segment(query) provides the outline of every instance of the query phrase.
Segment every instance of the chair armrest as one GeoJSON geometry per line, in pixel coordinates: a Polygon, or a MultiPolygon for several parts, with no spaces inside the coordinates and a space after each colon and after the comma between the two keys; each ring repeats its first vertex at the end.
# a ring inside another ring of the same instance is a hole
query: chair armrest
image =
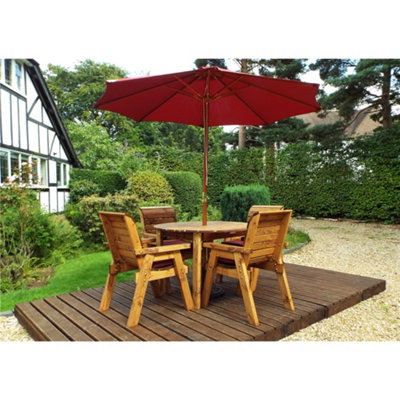
{"type": "Polygon", "coordinates": [[[188,249],[190,249],[192,244],[188,243],[186,244],[168,245],[164,246],[152,247],[144,248],[140,250],[136,250],[133,252],[137,255],[155,254],[159,254],[173,252],[188,249]]]}
{"type": "Polygon", "coordinates": [[[142,237],[141,240],[143,246],[145,247],[149,245],[156,244],[156,242],[155,238],[149,238],[151,237],[145,238],[147,237],[142,237]]]}
{"type": "Polygon", "coordinates": [[[223,244],[212,242],[205,242],[207,243],[203,243],[203,247],[213,249],[211,250],[216,250],[225,251],[231,253],[236,253],[249,254],[253,251],[250,249],[238,246],[223,244]]]}
{"type": "Polygon", "coordinates": [[[156,237],[157,235],[152,233],[144,232],[140,232],[140,236],[142,236],[144,238],[152,238],[156,239],[156,237]]]}

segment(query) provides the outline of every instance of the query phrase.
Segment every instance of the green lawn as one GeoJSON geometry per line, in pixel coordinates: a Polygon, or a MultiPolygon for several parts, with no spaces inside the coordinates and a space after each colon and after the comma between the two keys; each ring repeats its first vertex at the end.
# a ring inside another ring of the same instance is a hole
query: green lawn
{"type": "MultiPolygon", "coordinates": [[[[67,262],[56,267],[54,275],[49,284],[45,286],[34,288],[28,290],[24,289],[13,291],[0,295],[0,311],[13,310],[16,304],[29,301],[85,289],[104,286],[108,271],[108,267],[111,260],[111,255],[108,251],[83,255],[81,257],[69,260],[67,262]]],[[[288,248],[293,247],[301,243],[310,241],[309,236],[301,231],[294,231],[290,230],[285,240],[289,244],[288,248]]],[[[133,271],[129,271],[118,275],[117,282],[119,282],[133,279],[133,271]]],[[[191,265],[191,260],[187,260],[187,264],[191,265]]]]}
{"type": "MultiPolygon", "coordinates": [[[[13,291],[0,295],[0,311],[13,310],[16,304],[33,300],[89,288],[104,286],[111,258],[111,254],[108,251],[84,255],[78,258],[72,259],[56,267],[54,275],[49,284],[45,286],[34,288],[28,290],[24,289],[13,291]]],[[[133,276],[133,272],[129,271],[119,275],[117,281],[130,280],[133,276]]]]}

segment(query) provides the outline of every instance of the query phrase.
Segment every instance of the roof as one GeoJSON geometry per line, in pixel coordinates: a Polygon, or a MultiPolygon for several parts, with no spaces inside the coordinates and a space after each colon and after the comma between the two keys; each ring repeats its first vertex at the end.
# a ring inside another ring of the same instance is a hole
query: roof
{"type": "Polygon", "coordinates": [[[56,105],[43,76],[38,63],[32,59],[28,59],[28,63],[26,65],[26,69],[39,96],[53,126],[56,134],[69,160],[74,167],[81,168],[83,167],[77,156],[62,120],[56,105]]]}
{"type": "MultiPolygon", "coordinates": [[[[355,117],[345,130],[345,136],[350,137],[356,137],[364,135],[373,131],[373,130],[378,127],[382,125],[377,122],[373,121],[370,117],[370,115],[377,111],[369,108],[359,112],[355,116],[355,117]]],[[[319,115],[325,115],[322,113],[315,113],[317,112],[296,116],[301,119],[306,123],[310,124],[309,128],[322,124],[332,124],[339,121],[344,121],[339,115],[337,111],[328,111],[324,117],[320,117],[319,115]]]]}

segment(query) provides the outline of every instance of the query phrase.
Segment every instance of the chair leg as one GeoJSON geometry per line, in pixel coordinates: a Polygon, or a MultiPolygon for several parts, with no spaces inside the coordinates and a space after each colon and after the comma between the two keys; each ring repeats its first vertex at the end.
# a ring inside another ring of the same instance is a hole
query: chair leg
{"type": "Polygon", "coordinates": [[[144,259],[143,265],[139,272],[138,271],[139,276],[136,287],[133,300],[128,319],[127,325],[128,329],[138,325],[139,320],[149,280],[151,269],[153,263],[154,257],[153,255],[147,254],[144,259]]]}
{"type": "Polygon", "coordinates": [[[99,310],[102,311],[108,310],[110,305],[111,300],[113,291],[115,285],[117,274],[111,274],[109,273],[105,284],[104,289],[102,296],[99,310]]]}
{"type": "Polygon", "coordinates": [[[243,254],[237,253],[234,254],[236,268],[237,272],[243,299],[249,323],[254,326],[258,326],[259,322],[255,306],[253,295],[250,287],[250,283],[247,268],[242,255],[243,254]]]}
{"type": "Polygon", "coordinates": [[[188,311],[193,310],[194,306],[192,295],[190,289],[184,264],[180,253],[176,253],[174,259],[174,268],[176,276],[177,277],[181,293],[184,303],[185,309],[188,311]]]}
{"type": "Polygon", "coordinates": [[[210,254],[206,269],[206,273],[203,284],[203,287],[201,299],[201,306],[203,307],[207,307],[208,305],[212,287],[213,281],[214,276],[216,271],[216,253],[213,251],[211,251],[210,254]]]}
{"type": "Polygon", "coordinates": [[[168,294],[172,294],[173,292],[172,290],[170,278],[167,278],[164,280],[166,292],[168,294]]]}
{"type": "Polygon", "coordinates": [[[278,281],[281,293],[285,308],[289,310],[294,311],[295,309],[288,282],[285,267],[283,264],[282,271],[283,272],[276,272],[276,274],[278,281]]]}
{"type": "Polygon", "coordinates": [[[150,281],[154,297],[159,298],[163,296],[163,281],[161,280],[158,280],[154,281],[150,281]]]}
{"type": "Polygon", "coordinates": [[[223,281],[223,275],[219,274],[217,274],[216,277],[215,282],[218,283],[222,283],[223,281]]]}
{"type": "Polygon", "coordinates": [[[258,279],[259,275],[259,269],[257,268],[251,268],[251,277],[250,284],[252,292],[254,292],[256,289],[258,279]]]}

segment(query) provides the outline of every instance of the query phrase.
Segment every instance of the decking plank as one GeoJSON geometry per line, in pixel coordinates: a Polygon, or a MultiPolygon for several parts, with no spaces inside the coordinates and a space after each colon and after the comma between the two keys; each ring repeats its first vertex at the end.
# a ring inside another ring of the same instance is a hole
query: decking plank
{"type": "MultiPolygon", "coordinates": [[[[155,304],[159,304],[166,308],[179,314],[193,321],[195,327],[202,325],[202,327],[200,331],[208,335],[211,334],[218,337],[216,340],[230,341],[235,340],[253,340],[253,337],[236,330],[227,325],[215,320],[211,320],[205,316],[198,313],[194,310],[188,313],[186,311],[183,307],[182,298],[181,301],[171,296],[165,296],[162,298],[158,298],[150,297],[147,299],[155,304]]],[[[126,285],[120,285],[124,288],[131,290],[129,286],[125,284],[126,285]]]]}
{"type": "MultiPolygon", "coordinates": [[[[71,340],[76,341],[93,341],[93,338],[88,335],[55,309],[48,304],[45,300],[39,299],[31,302],[32,305],[40,312],[47,317],[50,322],[55,326],[66,336],[71,340]]],[[[49,298],[45,299],[48,301],[49,298]]]]}
{"type": "Polygon", "coordinates": [[[108,333],[107,331],[101,328],[88,318],[65,303],[57,297],[51,297],[45,300],[47,303],[63,315],[74,324],[79,326],[79,328],[96,341],[116,341],[116,338],[108,333]]]}
{"type": "MultiPolygon", "coordinates": [[[[229,340],[226,336],[203,325],[189,318],[187,313],[182,304],[180,308],[186,313],[181,314],[176,306],[169,307],[160,299],[156,299],[147,292],[145,300],[144,306],[186,327],[193,331],[195,335],[200,335],[201,339],[196,340],[229,340]]],[[[122,296],[126,295],[128,300],[130,297],[130,290],[125,289],[126,285],[122,282],[119,288],[122,296]]]]}
{"type": "Polygon", "coordinates": [[[172,279],[172,294],[166,294],[161,298],[155,298],[151,290],[147,290],[139,325],[132,329],[127,329],[126,324],[132,302],[135,286],[132,281],[116,284],[109,310],[102,312],[98,311],[103,288],[94,288],[16,305],[14,314],[35,340],[81,340],[160,341],[225,341],[278,340],[385,290],[386,284],[384,280],[292,264],[286,264],[287,273],[295,307],[294,311],[285,310],[275,273],[268,271],[261,271],[254,297],[260,325],[256,327],[249,325],[242,298],[236,295],[237,280],[224,277],[224,281],[220,284],[226,292],[223,297],[211,299],[208,307],[187,312],[184,308],[179,288],[176,279],[172,279]]]}
{"type": "MultiPolygon", "coordinates": [[[[146,309],[142,313],[139,326],[132,328],[129,329],[131,332],[136,333],[141,325],[149,331],[154,333],[158,336],[162,338],[167,341],[186,341],[187,338],[170,330],[166,328],[161,324],[152,320],[153,319],[148,318],[146,309]]],[[[122,320],[125,327],[130,309],[128,305],[125,298],[122,298],[122,302],[118,302],[121,296],[117,295],[119,294],[114,292],[112,301],[109,309],[105,313],[115,313],[119,314],[122,320]]],[[[99,306],[102,293],[102,288],[98,288],[96,289],[89,289],[84,291],[84,293],[92,297],[95,301],[97,300],[99,306]]]]}
{"type": "Polygon", "coordinates": [[[35,340],[40,341],[69,341],[69,338],[61,332],[44,316],[29,303],[21,303],[17,304],[14,311],[16,316],[21,324],[31,335],[35,340]]]}

